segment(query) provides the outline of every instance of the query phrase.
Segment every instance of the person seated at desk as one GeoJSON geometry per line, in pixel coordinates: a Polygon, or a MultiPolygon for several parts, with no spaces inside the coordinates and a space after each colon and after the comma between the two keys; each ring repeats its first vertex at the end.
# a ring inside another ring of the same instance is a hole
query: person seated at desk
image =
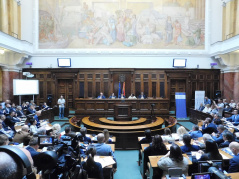
{"type": "Polygon", "coordinates": [[[50,108],[45,101],[44,104],[42,106],[42,110],[48,110],[50,108]]]}
{"type": "Polygon", "coordinates": [[[27,146],[29,142],[32,137],[29,132],[29,127],[28,125],[24,125],[21,130],[22,131],[18,131],[15,135],[13,139],[13,142],[19,143],[19,144],[23,143],[24,146],[27,146]]]}
{"type": "Polygon", "coordinates": [[[3,122],[8,126],[15,132],[16,132],[15,127],[14,126],[16,122],[20,122],[22,120],[20,118],[16,118],[16,113],[14,111],[10,112],[10,115],[5,118],[7,119],[3,122]]]}
{"type": "Polygon", "coordinates": [[[168,169],[171,168],[182,168],[182,175],[183,173],[186,177],[188,174],[188,159],[182,155],[182,152],[180,148],[177,144],[173,143],[171,147],[170,148],[170,152],[168,152],[165,156],[161,157],[157,163],[158,167],[163,170],[163,176],[167,175],[168,173],[168,169]]]}
{"type": "Polygon", "coordinates": [[[205,107],[204,107],[203,103],[201,103],[198,109],[198,111],[202,112],[203,111],[205,107]]]}
{"type": "Polygon", "coordinates": [[[30,120],[30,125],[31,123],[30,128],[30,133],[33,133],[31,134],[36,135],[38,133],[38,129],[36,125],[37,123],[37,121],[33,118],[31,119],[30,120]]]}
{"type": "Polygon", "coordinates": [[[41,153],[36,151],[39,149],[38,141],[38,137],[34,137],[30,140],[29,144],[30,145],[25,148],[29,151],[34,162],[34,166],[38,166],[36,165],[39,164],[39,154],[41,153]]]}
{"type": "Polygon", "coordinates": [[[233,140],[234,137],[232,133],[228,131],[227,130],[224,134],[223,132],[223,140],[224,142],[219,145],[219,148],[229,147],[229,145],[233,140]]]}
{"type": "Polygon", "coordinates": [[[234,110],[233,113],[233,115],[232,116],[227,118],[222,118],[225,119],[226,119],[226,120],[231,122],[235,125],[238,125],[239,123],[239,119],[238,110],[234,110]]]}
{"type": "Polygon", "coordinates": [[[87,128],[85,127],[81,127],[80,132],[82,136],[82,140],[81,138],[80,141],[85,143],[90,144],[92,143],[91,138],[86,136],[87,132],[87,128]]]}
{"type": "Polygon", "coordinates": [[[183,136],[183,140],[184,146],[182,146],[180,147],[182,151],[182,153],[187,153],[192,151],[196,151],[200,150],[200,147],[196,145],[191,145],[191,136],[188,134],[184,134],[183,136]]]}
{"type": "Polygon", "coordinates": [[[209,113],[210,115],[211,110],[212,110],[209,104],[206,104],[205,107],[202,112],[205,113],[209,113]]]}
{"type": "Polygon", "coordinates": [[[9,140],[13,140],[12,139],[14,135],[13,131],[11,130],[5,131],[2,125],[2,121],[0,119],[0,134],[4,134],[8,136],[9,140]]]}
{"type": "Polygon", "coordinates": [[[217,132],[217,128],[215,124],[213,123],[211,118],[207,117],[209,118],[206,118],[204,122],[202,123],[204,123],[202,127],[202,132],[205,133],[209,133],[210,134],[214,132],[217,132]]]}
{"type": "Polygon", "coordinates": [[[69,137],[73,138],[77,135],[76,134],[75,132],[72,132],[72,130],[70,126],[66,126],[68,127],[65,127],[65,132],[64,136],[71,136],[69,137]]]}
{"type": "Polygon", "coordinates": [[[22,109],[22,107],[21,106],[17,106],[16,111],[17,116],[21,118],[24,117],[26,117],[23,112],[22,109]]]}
{"type": "Polygon", "coordinates": [[[114,93],[112,93],[112,95],[108,98],[111,99],[116,99],[116,97],[114,93]]]}
{"type": "Polygon", "coordinates": [[[174,139],[176,138],[172,137],[171,130],[169,128],[165,128],[164,131],[164,135],[162,136],[163,142],[173,142],[176,140],[174,139]]]}
{"type": "Polygon", "coordinates": [[[6,116],[5,115],[1,115],[0,120],[1,118],[3,129],[6,131],[11,130],[11,128],[5,124],[6,116]]]}
{"type": "Polygon", "coordinates": [[[29,107],[24,101],[23,104],[21,106],[23,110],[27,110],[29,107]]]}
{"type": "Polygon", "coordinates": [[[2,104],[0,104],[0,116],[3,115],[5,115],[5,108],[4,110],[2,104]]]}
{"type": "Polygon", "coordinates": [[[34,118],[37,122],[36,126],[39,128],[40,126],[40,121],[38,117],[41,116],[41,111],[36,111],[34,117],[34,118]]]}
{"type": "Polygon", "coordinates": [[[166,147],[164,143],[163,142],[162,137],[159,135],[155,135],[153,138],[152,143],[150,143],[149,147],[145,148],[144,151],[144,171],[146,171],[147,165],[147,164],[149,161],[149,156],[164,155],[168,153],[166,152],[168,152],[166,147]]]}
{"type": "Polygon", "coordinates": [[[89,178],[97,178],[101,179],[105,178],[103,176],[103,171],[102,166],[99,162],[95,162],[94,159],[95,154],[96,156],[96,150],[94,145],[89,145],[87,149],[86,154],[88,156],[86,161],[84,161],[81,163],[84,170],[86,170],[87,173],[89,178]]]}
{"type": "Polygon", "coordinates": [[[130,99],[137,99],[135,95],[133,93],[127,98],[130,99]]]}
{"type": "Polygon", "coordinates": [[[110,135],[108,130],[106,129],[104,129],[103,132],[105,139],[105,143],[108,144],[112,144],[113,143],[111,139],[110,140],[110,135]]]}
{"type": "Polygon", "coordinates": [[[236,104],[234,100],[231,100],[231,103],[230,101],[229,105],[231,108],[236,108],[236,104]]]}
{"type": "Polygon", "coordinates": [[[218,114],[214,114],[213,116],[213,120],[212,120],[215,125],[217,126],[221,124],[222,124],[222,120],[220,119],[218,114]]]}
{"type": "MultiPolygon", "coordinates": [[[[0,146],[4,146],[9,144],[9,139],[7,135],[5,134],[0,134],[0,146]]],[[[2,160],[2,159],[1,158],[1,160],[2,160]]]]}
{"type": "Polygon", "coordinates": [[[218,110],[217,109],[214,105],[211,105],[211,112],[210,113],[211,115],[218,114],[218,110]]]}
{"type": "Polygon", "coordinates": [[[11,109],[11,105],[10,104],[6,104],[6,107],[4,108],[5,112],[5,115],[10,115],[11,109]]]}
{"type": "Polygon", "coordinates": [[[200,131],[198,125],[194,125],[192,129],[193,130],[187,133],[190,135],[192,139],[196,139],[203,136],[202,132],[200,131]]]}
{"type": "Polygon", "coordinates": [[[239,172],[239,143],[237,142],[231,142],[229,146],[230,149],[235,156],[231,159],[230,158],[229,165],[228,173],[232,173],[239,172]]]}
{"type": "Polygon", "coordinates": [[[125,99],[125,97],[123,93],[122,93],[120,97],[120,99],[125,99]]]}
{"type": "Polygon", "coordinates": [[[208,140],[205,142],[205,146],[206,148],[204,153],[201,149],[199,152],[200,153],[202,154],[201,158],[198,161],[216,160],[223,160],[223,159],[220,153],[219,154],[218,146],[216,142],[212,140],[208,140]]]}
{"type": "Polygon", "coordinates": [[[204,101],[204,105],[208,105],[207,104],[211,105],[211,100],[206,96],[205,95],[204,101]]]}
{"type": "Polygon", "coordinates": [[[223,143],[223,134],[227,131],[223,125],[221,124],[219,125],[218,125],[217,129],[217,133],[215,134],[216,133],[212,133],[212,137],[215,142],[219,145],[222,143],[223,143]]]}
{"type": "Polygon", "coordinates": [[[28,109],[27,113],[30,114],[34,114],[36,112],[35,107],[34,105],[30,105],[30,107],[28,109]]]}
{"type": "MultiPolygon", "coordinates": [[[[105,138],[103,133],[101,133],[97,135],[97,139],[98,143],[94,145],[96,149],[96,155],[103,156],[112,156],[114,161],[116,162],[116,157],[115,159],[114,152],[112,150],[110,145],[103,143],[105,142],[105,138]]],[[[116,166],[118,165],[114,164],[114,168],[118,168],[116,166]]]]}
{"type": "Polygon", "coordinates": [[[97,98],[98,99],[105,99],[105,97],[101,91],[100,94],[97,98]]]}
{"type": "Polygon", "coordinates": [[[140,92],[142,93],[138,96],[138,99],[145,99],[146,97],[144,94],[144,92],[140,92]]]}
{"type": "Polygon", "coordinates": [[[15,103],[12,103],[10,111],[12,111],[16,112],[16,107],[15,103]]]}
{"type": "Polygon", "coordinates": [[[184,128],[186,127],[181,126],[177,129],[177,133],[179,137],[179,140],[182,140],[183,139],[183,135],[188,133],[186,129],[184,128]]]}
{"type": "Polygon", "coordinates": [[[152,141],[151,130],[150,129],[146,129],[144,133],[145,135],[145,137],[140,140],[139,143],[139,148],[141,148],[141,144],[151,143],[152,141]]]}
{"type": "Polygon", "coordinates": [[[225,105],[225,108],[223,110],[223,112],[232,112],[232,108],[228,105],[230,104],[225,105]]]}

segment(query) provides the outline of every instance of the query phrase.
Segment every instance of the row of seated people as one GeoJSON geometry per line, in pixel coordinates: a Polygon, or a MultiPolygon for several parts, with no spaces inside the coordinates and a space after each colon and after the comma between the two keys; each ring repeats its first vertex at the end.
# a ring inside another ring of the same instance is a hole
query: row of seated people
{"type": "Polygon", "coordinates": [[[94,161],[94,155],[103,156],[111,156],[115,162],[113,166],[114,173],[117,169],[116,159],[110,145],[107,145],[107,143],[112,143],[112,140],[110,139],[108,130],[104,129],[103,133],[99,133],[96,138],[98,143],[92,144],[92,139],[86,136],[87,130],[85,127],[81,127],[80,133],[76,134],[75,132],[72,132],[71,127],[66,127],[64,132],[61,135],[61,128],[59,124],[54,124],[52,127],[51,132],[48,132],[40,130],[34,135],[31,135],[28,125],[23,126],[21,131],[17,133],[13,139],[13,142],[9,142],[8,137],[4,134],[0,134],[0,146],[4,146],[6,145],[13,144],[17,147],[22,146],[19,144],[23,143],[24,148],[29,152],[34,164],[33,164],[36,168],[40,164],[41,158],[40,157],[38,136],[47,135],[54,136],[55,140],[62,141],[66,136],[70,137],[72,141],[75,139],[79,140],[80,144],[79,145],[77,140],[76,143],[72,144],[73,151],[79,154],[78,159],[87,158],[81,164],[87,172],[89,178],[98,178],[103,179],[103,171],[102,167],[100,163],[94,161]]]}
{"type": "MultiPolygon", "coordinates": [[[[171,134],[169,127],[164,130],[164,135],[160,136],[160,135],[151,136],[150,130],[148,128],[145,132],[145,137],[140,140],[139,143],[140,145],[149,143],[148,147],[144,149],[144,162],[143,160],[144,170],[142,171],[147,171],[147,164],[149,161],[149,156],[164,155],[158,162],[158,167],[163,170],[163,175],[168,174],[168,168],[177,167],[182,168],[185,175],[188,175],[188,161],[185,157],[181,157],[183,153],[190,155],[192,151],[197,151],[200,157],[199,159],[194,156],[192,156],[193,165],[197,165],[198,161],[215,160],[222,160],[222,157],[218,150],[220,148],[229,147],[235,156],[230,161],[228,172],[232,173],[235,172],[239,172],[239,148],[238,139],[222,125],[217,125],[217,133],[207,134],[202,132],[196,124],[191,131],[187,132],[183,126],[179,127],[176,136],[178,136],[177,138],[171,134]],[[180,141],[181,139],[184,145],[179,146],[173,142],[180,141]],[[169,153],[166,147],[167,143],[174,144],[170,147],[170,151],[169,153]],[[203,137],[203,142],[199,142],[197,138],[203,137]],[[193,145],[191,139],[194,139],[193,145]]],[[[197,170],[193,172],[198,172],[197,170]]],[[[146,178],[146,175],[143,176],[146,178]]]]}
{"type": "Polygon", "coordinates": [[[205,97],[204,103],[205,104],[201,103],[198,109],[196,110],[198,110],[205,113],[212,114],[218,114],[221,118],[225,112],[233,112],[235,110],[239,111],[239,103],[235,103],[234,99],[233,101],[232,99],[230,103],[229,102],[228,104],[226,99],[218,99],[218,103],[212,100],[207,97],[205,97]]]}
{"type": "MultiPolygon", "coordinates": [[[[144,96],[144,92],[140,92],[142,93],[137,97],[133,94],[131,94],[128,98],[129,99],[138,99],[136,98],[141,99],[146,99],[147,98],[145,94],[144,96]]],[[[118,97],[114,95],[116,94],[112,93],[110,97],[109,95],[109,99],[114,99],[118,98],[123,99],[127,98],[123,93],[121,93],[118,97]]],[[[99,99],[106,99],[106,98],[103,93],[104,92],[100,92],[100,95],[96,98],[99,99]]]]}
{"type": "Polygon", "coordinates": [[[17,115],[19,117],[26,117],[25,114],[34,114],[36,111],[36,109],[41,110],[46,110],[50,109],[50,108],[45,101],[43,104],[44,105],[37,106],[32,99],[30,102],[23,102],[22,105],[16,105],[15,103],[11,103],[11,101],[10,100],[6,100],[6,102],[0,103],[0,115],[6,115],[6,116],[10,115],[10,112],[14,111],[17,115]]]}

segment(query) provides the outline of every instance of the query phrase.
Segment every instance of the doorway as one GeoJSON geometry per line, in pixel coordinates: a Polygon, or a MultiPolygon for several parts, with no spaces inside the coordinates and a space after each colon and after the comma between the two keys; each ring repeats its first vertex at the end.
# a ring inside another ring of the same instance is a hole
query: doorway
{"type": "Polygon", "coordinates": [[[58,79],[57,94],[58,94],[57,99],[57,101],[62,94],[66,102],[65,104],[65,108],[71,108],[75,107],[73,105],[73,80],[69,79],[58,79]]]}
{"type": "Polygon", "coordinates": [[[174,111],[176,110],[175,97],[175,92],[186,92],[186,80],[184,79],[179,79],[181,80],[176,79],[172,79],[170,85],[170,111],[174,111]]]}

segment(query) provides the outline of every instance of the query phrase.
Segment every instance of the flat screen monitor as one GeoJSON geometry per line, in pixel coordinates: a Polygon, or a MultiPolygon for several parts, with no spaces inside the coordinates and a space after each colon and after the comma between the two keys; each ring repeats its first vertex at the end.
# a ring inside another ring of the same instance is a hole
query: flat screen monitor
{"type": "Polygon", "coordinates": [[[211,179],[212,177],[211,178],[211,173],[194,173],[193,175],[192,173],[191,179],[211,179]]]}
{"type": "Polygon", "coordinates": [[[54,144],[54,137],[52,136],[48,136],[44,135],[42,136],[38,136],[38,145],[41,146],[53,146],[54,144]]]}
{"type": "Polygon", "coordinates": [[[71,67],[71,58],[59,58],[57,59],[58,61],[58,67],[71,67]]]}
{"type": "Polygon", "coordinates": [[[13,95],[35,95],[39,94],[39,81],[37,80],[27,80],[17,79],[13,79],[13,95]]]}
{"type": "Polygon", "coordinates": [[[173,67],[186,67],[186,61],[188,60],[184,59],[173,59],[173,67]]]}

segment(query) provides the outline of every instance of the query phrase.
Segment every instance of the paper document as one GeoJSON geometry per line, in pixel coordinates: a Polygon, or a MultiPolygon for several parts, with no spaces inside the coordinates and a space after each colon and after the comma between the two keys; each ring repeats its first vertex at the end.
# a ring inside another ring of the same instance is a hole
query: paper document
{"type": "Polygon", "coordinates": [[[97,162],[101,163],[102,167],[103,168],[107,166],[115,164],[115,162],[111,156],[103,156],[105,157],[99,156],[95,156],[94,159],[95,162],[97,162]]]}

